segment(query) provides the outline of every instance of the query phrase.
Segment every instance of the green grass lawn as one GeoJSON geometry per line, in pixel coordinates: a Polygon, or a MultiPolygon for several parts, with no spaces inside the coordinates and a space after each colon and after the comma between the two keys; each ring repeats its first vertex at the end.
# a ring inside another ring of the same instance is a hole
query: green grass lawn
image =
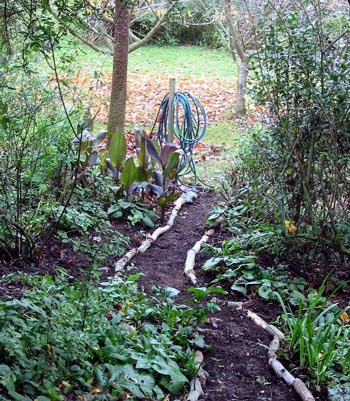
{"type": "MultiPolygon", "coordinates": [[[[226,79],[231,79],[237,77],[237,67],[228,52],[220,49],[209,49],[197,46],[162,46],[146,45],[134,51],[129,54],[128,67],[129,72],[144,74],[163,74],[171,76],[175,72],[182,73],[186,76],[201,76],[206,75],[226,79]]],[[[90,48],[79,45],[77,48],[77,63],[81,67],[90,67],[94,69],[102,68],[110,71],[112,68],[112,56],[99,54],[90,48]]],[[[69,51],[68,44],[63,47],[63,51],[69,51]]]]}
{"type": "Polygon", "coordinates": [[[229,54],[223,50],[219,50],[207,49],[202,47],[188,46],[145,46],[129,54],[129,70],[133,72],[146,73],[152,72],[158,74],[165,74],[171,76],[173,72],[182,73],[187,76],[202,76],[204,75],[229,79],[234,78],[237,74],[237,68],[229,54]]]}

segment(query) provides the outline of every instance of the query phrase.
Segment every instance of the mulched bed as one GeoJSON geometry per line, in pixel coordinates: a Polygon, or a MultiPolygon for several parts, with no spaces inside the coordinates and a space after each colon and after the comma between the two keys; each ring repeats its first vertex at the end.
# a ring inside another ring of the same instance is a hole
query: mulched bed
{"type": "MultiPolygon", "coordinates": [[[[201,400],[209,401],[227,401],[231,400],[250,401],[298,401],[298,397],[282,380],[278,379],[269,367],[267,361],[267,347],[272,338],[269,334],[255,325],[245,314],[248,309],[255,312],[268,322],[273,322],[280,313],[278,304],[263,302],[254,295],[243,298],[231,292],[225,297],[225,301],[243,301],[243,310],[237,310],[223,305],[220,311],[214,313],[209,321],[201,326],[205,332],[206,342],[211,348],[204,352],[204,368],[210,375],[201,400]]],[[[217,199],[215,193],[208,191],[199,193],[198,199],[192,204],[187,204],[183,206],[171,230],[161,236],[146,253],[135,257],[132,261],[132,272],[143,272],[139,284],[149,295],[154,285],[176,287],[180,292],[176,299],[179,303],[187,302],[191,297],[187,290],[192,285],[183,274],[183,270],[187,252],[204,234],[206,229],[205,223],[206,215],[212,208],[217,199]]],[[[84,260],[77,260],[73,264],[70,246],[52,242],[47,248],[40,267],[34,264],[11,264],[0,261],[0,276],[19,270],[29,273],[55,273],[52,266],[57,265],[67,268],[72,275],[79,275],[79,265],[84,266],[84,260]]],[[[7,296],[20,297],[25,287],[22,282],[0,283],[0,297],[7,296]]],[[[131,227],[116,221],[115,229],[131,237],[132,241],[131,248],[141,243],[140,227],[131,227]]],[[[213,278],[199,269],[207,256],[201,252],[196,259],[196,273],[199,281],[197,286],[208,286],[213,278]]],[[[219,246],[229,234],[218,227],[209,242],[219,246]]],[[[123,255],[116,255],[104,272],[106,276],[114,275],[113,264],[123,255]]],[[[315,398],[319,400],[327,400],[327,395],[314,392],[315,398]]]]}

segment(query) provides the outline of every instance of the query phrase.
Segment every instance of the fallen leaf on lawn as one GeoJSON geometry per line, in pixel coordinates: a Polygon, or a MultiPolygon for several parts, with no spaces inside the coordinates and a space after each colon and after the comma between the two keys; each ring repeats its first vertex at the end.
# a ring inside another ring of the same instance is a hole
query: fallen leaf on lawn
{"type": "MultiPolygon", "coordinates": [[[[156,117],[160,105],[164,97],[168,92],[168,88],[169,84],[167,75],[140,74],[130,73],[128,81],[128,94],[126,116],[126,120],[132,124],[137,124],[152,125],[156,117]]],[[[209,123],[227,120],[227,115],[225,112],[233,109],[236,97],[234,83],[211,77],[209,85],[206,77],[183,77],[179,75],[176,79],[176,90],[180,92],[187,91],[194,95],[202,104],[207,115],[207,120],[209,123]]],[[[76,86],[76,95],[85,103],[92,107],[92,112],[97,113],[96,119],[101,123],[106,123],[108,116],[108,112],[110,92],[110,87],[112,80],[112,76],[111,72],[106,72],[101,74],[100,81],[96,81],[92,72],[87,69],[80,70],[79,78],[74,79],[76,86]]]]}

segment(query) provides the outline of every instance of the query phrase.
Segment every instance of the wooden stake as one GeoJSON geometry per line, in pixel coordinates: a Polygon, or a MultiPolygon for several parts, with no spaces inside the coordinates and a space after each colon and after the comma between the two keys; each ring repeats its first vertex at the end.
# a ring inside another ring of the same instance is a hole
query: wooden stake
{"type": "Polygon", "coordinates": [[[173,124],[174,118],[173,111],[173,107],[172,107],[175,95],[175,87],[176,83],[175,78],[170,78],[169,81],[169,86],[168,113],[168,143],[173,143],[174,141],[174,133],[173,124]]]}

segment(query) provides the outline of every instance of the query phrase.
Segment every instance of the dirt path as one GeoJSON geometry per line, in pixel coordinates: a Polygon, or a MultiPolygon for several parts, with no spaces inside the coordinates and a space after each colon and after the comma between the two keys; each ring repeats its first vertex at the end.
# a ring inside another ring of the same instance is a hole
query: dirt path
{"type": "MultiPolygon", "coordinates": [[[[227,401],[231,400],[250,401],[297,401],[298,397],[272,372],[267,363],[267,346],[271,340],[270,335],[255,325],[246,315],[246,308],[256,312],[263,318],[270,322],[278,315],[277,305],[264,303],[257,299],[252,300],[244,299],[243,311],[239,311],[223,306],[220,312],[214,313],[215,324],[207,324],[203,327],[206,331],[206,343],[210,345],[213,349],[204,352],[205,364],[204,368],[210,375],[208,384],[204,389],[205,393],[201,399],[208,401],[227,401]]],[[[160,237],[154,245],[144,254],[136,257],[133,261],[137,271],[144,273],[139,282],[146,292],[151,293],[152,285],[171,286],[180,290],[177,301],[183,302],[190,298],[187,290],[191,285],[183,275],[183,268],[187,252],[205,233],[205,215],[211,210],[215,200],[214,194],[207,192],[202,192],[194,204],[183,206],[172,229],[160,237]]],[[[205,255],[199,254],[196,260],[196,271],[199,281],[198,286],[207,286],[211,279],[198,268],[205,259],[205,255]]],[[[223,234],[218,229],[209,241],[219,244],[223,238],[223,234]]],[[[224,298],[231,301],[239,300],[234,294],[230,294],[224,298]]]]}

